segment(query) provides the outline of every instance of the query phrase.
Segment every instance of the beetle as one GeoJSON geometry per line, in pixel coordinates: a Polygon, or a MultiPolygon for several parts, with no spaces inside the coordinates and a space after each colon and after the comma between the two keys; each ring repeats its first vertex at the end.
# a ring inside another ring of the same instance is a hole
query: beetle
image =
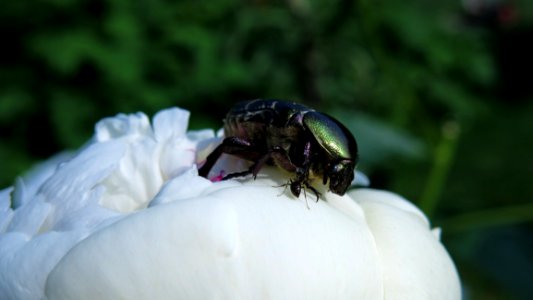
{"type": "Polygon", "coordinates": [[[223,153],[229,154],[253,162],[249,169],[244,171],[226,175],[223,180],[252,174],[254,179],[265,164],[274,165],[296,175],[284,186],[289,186],[293,195],[299,197],[302,187],[312,190],[315,194],[318,202],[320,193],[309,183],[315,179],[321,179],[325,186],[329,181],[329,190],[338,195],[344,195],[354,177],[354,172],[358,159],[358,148],[355,138],[345,126],[332,117],[301,104],[279,100],[269,100],[258,99],[249,101],[237,103],[228,112],[224,120],[224,130],[225,138],[222,142],[207,158],[204,164],[199,170],[199,175],[206,178],[209,172],[223,153]]]}

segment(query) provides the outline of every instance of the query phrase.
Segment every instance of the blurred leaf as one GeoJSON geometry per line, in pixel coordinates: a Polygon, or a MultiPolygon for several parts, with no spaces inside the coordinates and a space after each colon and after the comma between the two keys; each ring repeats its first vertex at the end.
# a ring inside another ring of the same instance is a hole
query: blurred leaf
{"type": "Polygon", "coordinates": [[[90,138],[93,132],[94,120],[92,116],[94,115],[96,107],[89,101],[80,101],[80,97],[72,94],[57,93],[51,103],[52,118],[55,129],[57,131],[62,143],[68,147],[75,147],[82,144],[90,138]],[[77,97],[78,101],[74,102],[70,99],[77,97]]]}
{"type": "Polygon", "coordinates": [[[5,90],[0,96],[0,122],[5,123],[15,122],[19,118],[23,117],[23,114],[32,103],[31,95],[27,92],[20,89],[5,90]]]}
{"type": "Polygon", "coordinates": [[[332,114],[340,120],[352,131],[358,143],[361,160],[361,164],[365,167],[367,167],[389,161],[395,157],[402,157],[412,159],[420,159],[427,155],[425,146],[420,140],[396,128],[368,115],[360,113],[350,113],[346,111],[333,111],[332,114]]]}
{"type": "Polygon", "coordinates": [[[99,40],[88,29],[69,29],[63,32],[56,33],[52,36],[48,34],[37,36],[30,41],[30,46],[34,52],[43,57],[52,68],[66,75],[72,75],[79,67],[84,60],[90,60],[96,57],[100,57],[105,52],[99,40]]]}

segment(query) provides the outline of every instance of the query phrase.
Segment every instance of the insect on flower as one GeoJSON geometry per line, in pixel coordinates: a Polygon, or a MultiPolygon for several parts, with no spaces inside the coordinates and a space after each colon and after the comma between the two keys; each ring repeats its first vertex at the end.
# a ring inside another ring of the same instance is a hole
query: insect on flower
{"type": "Polygon", "coordinates": [[[205,164],[199,169],[199,175],[206,177],[219,158],[224,153],[254,162],[248,170],[226,175],[223,180],[252,174],[255,178],[265,164],[274,165],[296,175],[286,185],[290,186],[291,193],[298,197],[303,186],[314,192],[318,200],[320,193],[309,183],[315,179],[322,179],[323,184],[329,183],[329,190],[338,195],[343,195],[351,184],[358,159],[358,148],[355,138],[345,126],[332,117],[300,104],[278,100],[263,100],[259,99],[240,103],[233,106],[227,114],[224,123],[225,140],[207,157],[205,164]]]}

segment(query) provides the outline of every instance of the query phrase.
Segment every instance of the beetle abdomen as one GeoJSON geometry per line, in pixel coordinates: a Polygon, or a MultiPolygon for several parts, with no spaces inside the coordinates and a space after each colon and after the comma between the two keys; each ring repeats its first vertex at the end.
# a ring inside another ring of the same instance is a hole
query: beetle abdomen
{"type": "Polygon", "coordinates": [[[257,99],[257,100],[242,102],[238,103],[231,108],[226,117],[226,120],[234,119],[235,121],[246,122],[257,122],[272,125],[276,127],[284,127],[294,114],[297,113],[303,114],[309,111],[314,111],[314,110],[303,105],[297,103],[274,100],[265,100],[257,99]]]}
{"type": "Polygon", "coordinates": [[[224,132],[226,137],[237,137],[242,138],[248,140],[253,144],[265,144],[260,141],[264,141],[264,139],[260,138],[266,134],[266,129],[267,125],[263,123],[250,120],[246,121],[239,117],[227,117],[224,121],[224,132]]]}

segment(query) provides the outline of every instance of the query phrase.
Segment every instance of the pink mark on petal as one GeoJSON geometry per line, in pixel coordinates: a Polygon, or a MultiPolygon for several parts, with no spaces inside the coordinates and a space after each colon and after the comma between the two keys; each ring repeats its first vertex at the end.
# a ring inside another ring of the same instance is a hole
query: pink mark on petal
{"type": "Polygon", "coordinates": [[[222,181],[222,180],[225,176],[225,173],[222,169],[219,174],[219,175],[216,176],[211,178],[210,180],[213,182],[217,182],[222,181]]]}

